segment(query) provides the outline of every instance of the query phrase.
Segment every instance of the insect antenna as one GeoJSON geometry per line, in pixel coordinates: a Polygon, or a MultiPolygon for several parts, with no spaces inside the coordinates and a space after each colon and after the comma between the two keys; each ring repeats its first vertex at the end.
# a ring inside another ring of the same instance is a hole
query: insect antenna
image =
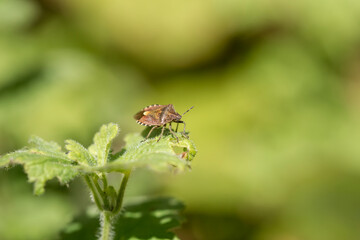
{"type": "Polygon", "coordinates": [[[193,108],[195,107],[193,106],[190,108],[181,115],[182,116],[186,114],[188,112],[193,108]]]}

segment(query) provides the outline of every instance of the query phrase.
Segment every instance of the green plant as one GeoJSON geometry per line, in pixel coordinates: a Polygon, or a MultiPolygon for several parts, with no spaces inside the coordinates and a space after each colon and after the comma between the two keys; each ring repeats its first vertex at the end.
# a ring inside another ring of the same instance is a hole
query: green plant
{"type": "MultiPolygon", "coordinates": [[[[145,225],[149,226],[143,231],[148,231],[150,225],[154,234],[160,234],[162,239],[177,239],[175,235],[167,231],[169,227],[175,227],[179,222],[178,210],[182,208],[181,204],[172,199],[161,199],[142,202],[129,207],[128,211],[121,213],[126,186],[131,172],[136,168],[147,167],[155,171],[184,171],[190,167],[190,162],[196,154],[196,149],[192,141],[178,134],[179,142],[170,134],[157,142],[155,138],[144,141],[144,137],[139,134],[128,134],[125,138],[126,145],[120,152],[113,154],[111,150],[112,141],[118,135],[119,129],[118,125],[111,123],[101,127],[99,132],[95,135],[93,144],[87,148],[73,140],[65,140],[66,153],[62,151],[60,146],[54,142],[48,142],[38,137],[30,137],[29,146],[14,152],[9,153],[0,158],[0,167],[10,167],[16,164],[22,164],[28,176],[29,181],[34,183],[34,193],[38,195],[44,193],[45,182],[55,177],[62,183],[67,183],[78,176],[83,177],[91,193],[92,198],[100,213],[100,239],[105,240],[113,239],[117,230],[121,228],[118,234],[120,239],[139,239],[132,235],[132,230],[137,229],[139,234],[142,230],[140,226],[145,225]],[[118,172],[122,174],[122,179],[118,191],[108,183],[107,172],[118,172]],[[141,220],[141,224],[125,220],[132,214],[138,214],[135,218],[141,220]],[[158,208],[159,212],[154,211],[154,206],[158,208]],[[150,208],[153,212],[149,215],[150,208]],[[116,218],[121,214],[122,218],[116,218]],[[132,213],[131,209],[137,210],[132,213]]],[[[146,239],[145,235],[140,239],[146,239]]]]}

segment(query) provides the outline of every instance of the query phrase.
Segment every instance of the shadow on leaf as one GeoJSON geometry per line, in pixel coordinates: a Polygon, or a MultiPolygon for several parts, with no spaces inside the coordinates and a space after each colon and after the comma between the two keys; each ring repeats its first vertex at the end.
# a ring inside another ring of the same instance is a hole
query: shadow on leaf
{"type": "MultiPolygon", "coordinates": [[[[150,138],[152,138],[160,136],[162,127],[158,127],[160,128],[155,128],[149,137],[150,138]]],[[[147,127],[141,132],[141,136],[145,138],[146,138],[147,134],[148,134],[152,127],[147,127]]],[[[167,126],[164,131],[164,135],[163,135],[164,137],[168,135],[171,135],[171,133],[167,126]]],[[[186,132],[187,135],[190,132],[186,132]]],[[[172,130],[175,132],[175,129],[172,130]]]]}

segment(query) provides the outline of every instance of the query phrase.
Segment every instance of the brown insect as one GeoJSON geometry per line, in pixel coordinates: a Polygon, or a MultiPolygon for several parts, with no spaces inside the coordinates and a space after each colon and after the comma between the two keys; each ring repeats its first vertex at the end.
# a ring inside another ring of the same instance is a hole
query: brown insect
{"type": "MultiPolygon", "coordinates": [[[[152,105],[146,107],[142,110],[140,112],[136,113],[134,117],[137,123],[141,125],[152,127],[147,136],[146,139],[150,136],[151,132],[156,128],[162,127],[160,136],[157,141],[161,139],[165,128],[168,123],[169,125],[169,129],[175,138],[179,141],[177,137],[172,129],[171,123],[174,122],[178,124],[183,123],[184,127],[182,134],[186,137],[185,130],[186,125],[184,121],[181,121],[182,116],[194,107],[189,108],[184,114],[181,115],[175,111],[173,104],[164,105],[160,105],[156,104],[152,105]]],[[[179,128],[177,124],[176,130],[179,128]]]]}

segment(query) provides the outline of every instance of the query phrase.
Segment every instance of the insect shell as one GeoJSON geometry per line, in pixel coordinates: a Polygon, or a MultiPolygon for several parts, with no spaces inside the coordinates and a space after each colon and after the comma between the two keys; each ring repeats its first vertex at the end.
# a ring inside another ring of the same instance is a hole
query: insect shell
{"type": "Polygon", "coordinates": [[[163,105],[154,104],[146,107],[142,110],[140,112],[136,113],[134,117],[137,123],[141,125],[152,127],[148,134],[146,138],[147,139],[155,128],[162,127],[161,133],[158,141],[160,140],[163,134],[165,127],[169,122],[169,130],[179,142],[178,138],[173,131],[171,127],[171,122],[180,123],[184,123],[184,129],[182,133],[186,137],[185,130],[185,122],[181,121],[182,116],[194,107],[192,107],[183,114],[181,115],[175,111],[173,104],[163,105]]]}

